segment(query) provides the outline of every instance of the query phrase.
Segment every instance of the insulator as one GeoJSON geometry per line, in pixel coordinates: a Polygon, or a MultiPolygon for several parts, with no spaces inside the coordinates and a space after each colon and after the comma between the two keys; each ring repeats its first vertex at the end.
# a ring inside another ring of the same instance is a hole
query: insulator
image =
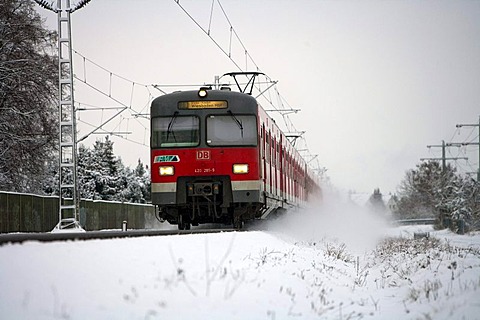
{"type": "Polygon", "coordinates": [[[72,13],[77,10],[82,8],[88,4],[91,0],[81,0],[75,7],[75,8],[71,10],[71,14],[72,13]]]}
{"type": "Polygon", "coordinates": [[[46,0],[35,0],[35,2],[45,9],[51,10],[52,11],[57,12],[57,10],[53,8],[52,4],[47,2],[46,0]]]}

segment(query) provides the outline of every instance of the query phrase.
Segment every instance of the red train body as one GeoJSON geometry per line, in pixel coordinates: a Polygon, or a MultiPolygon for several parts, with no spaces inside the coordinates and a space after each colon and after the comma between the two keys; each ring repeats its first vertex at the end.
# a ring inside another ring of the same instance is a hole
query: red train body
{"type": "Polygon", "coordinates": [[[248,94],[226,90],[202,90],[177,92],[155,98],[151,106],[151,157],[152,203],[158,206],[160,217],[174,224],[178,224],[179,229],[188,229],[192,225],[204,223],[233,223],[234,227],[241,228],[244,221],[254,219],[264,219],[275,210],[304,205],[312,194],[320,191],[318,183],[308,168],[306,163],[281,131],[253,97],[248,94]]]}

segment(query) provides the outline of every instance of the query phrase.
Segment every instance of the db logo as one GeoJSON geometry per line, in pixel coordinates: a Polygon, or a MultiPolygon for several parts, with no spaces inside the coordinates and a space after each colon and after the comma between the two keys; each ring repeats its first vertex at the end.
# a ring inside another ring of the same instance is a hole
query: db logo
{"type": "Polygon", "coordinates": [[[210,151],[208,150],[198,150],[196,153],[196,159],[199,160],[210,160],[210,151]]]}

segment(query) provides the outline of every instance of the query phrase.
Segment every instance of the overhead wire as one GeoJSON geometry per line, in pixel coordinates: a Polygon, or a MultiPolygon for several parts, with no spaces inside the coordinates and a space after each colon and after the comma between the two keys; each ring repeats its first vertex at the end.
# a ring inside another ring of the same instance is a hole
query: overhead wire
{"type": "MultiPolygon", "coordinates": [[[[83,69],[83,79],[75,74],[73,78],[84,84],[92,89],[114,101],[123,107],[105,122],[89,133],[84,137],[80,141],[92,134],[97,130],[105,130],[103,127],[125,111],[128,110],[132,116],[144,129],[148,128],[140,122],[137,115],[141,114],[149,105],[154,96],[151,91],[153,87],[164,94],[165,92],[159,88],[178,87],[198,87],[198,84],[155,84],[149,85],[134,81],[126,77],[112,71],[92,60],[88,58],[77,50],[72,49],[73,53],[81,58],[83,69]],[[87,77],[89,75],[88,64],[92,65],[107,73],[109,78],[109,88],[107,93],[90,83],[87,77]],[[130,100],[128,104],[121,101],[113,95],[112,86],[114,77],[122,80],[131,83],[131,87],[130,100]],[[148,93],[148,102],[138,111],[133,108],[133,99],[136,86],[143,87],[148,93]]],[[[260,97],[276,110],[285,110],[292,109],[286,100],[279,92],[275,81],[265,75],[265,82],[259,81],[255,83],[255,87],[260,93],[262,84],[274,84],[274,89],[277,99],[277,105],[273,102],[270,91],[268,89],[268,96],[264,94],[260,97]]],[[[180,4],[178,0],[174,0],[177,4],[184,12],[211,40],[228,58],[240,71],[244,71],[232,56],[231,52],[227,52],[211,35],[211,31],[214,9],[215,0],[212,0],[212,5],[210,10],[210,14],[208,30],[202,27],[190,13],[180,4]]],[[[219,0],[216,0],[229,26],[231,33],[240,44],[245,54],[246,68],[249,61],[259,72],[260,69],[247,49],[230,20],[225,10],[219,0]]],[[[298,131],[293,123],[287,114],[281,114],[286,128],[290,131],[298,131]]],[[[118,128],[125,117],[121,116],[121,121],[114,128],[118,128]]],[[[130,139],[125,139],[131,141],[130,139]]]]}
{"type": "MultiPolygon", "coordinates": [[[[147,147],[149,148],[150,146],[144,143],[139,142],[131,139],[129,139],[121,134],[120,134],[113,132],[107,131],[106,129],[102,128],[98,129],[108,134],[119,138],[142,146],[147,147]]],[[[79,122],[83,122],[82,123],[91,127],[95,127],[97,126],[89,122],[79,119],[78,120],[79,122]]]]}
{"type": "MultiPolygon", "coordinates": [[[[216,0],[227,22],[230,34],[230,41],[228,45],[228,50],[223,48],[215,38],[211,34],[211,32],[215,0],[213,0],[210,10],[210,14],[208,28],[206,29],[191,15],[185,7],[180,4],[179,0],[174,0],[175,2],[188,17],[193,21],[195,25],[207,35],[210,39],[228,58],[240,71],[244,71],[248,69],[248,62],[250,61],[257,71],[262,71],[253,58],[238,34],[220,1],[221,0],[216,0]],[[245,55],[245,70],[243,70],[239,63],[232,57],[231,49],[232,45],[232,34],[240,45],[245,55]]],[[[275,83],[274,89],[279,107],[273,101],[268,90],[268,96],[263,94],[260,98],[267,102],[272,107],[277,111],[286,110],[285,105],[286,100],[280,93],[275,83]]],[[[287,114],[280,114],[283,120],[287,131],[294,131],[298,131],[293,123],[287,114]]],[[[255,88],[261,92],[262,92],[261,84],[256,83],[255,88]]],[[[273,82],[271,78],[266,75],[264,75],[267,82],[273,82]]],[[[305,139],[302,134],[301,139],[305,139]]]]}
{"type": "MultiPolygon", "coordinates": [[[[457,126],[448,144],[454,144],[447,147],[448,153],[452,158],[468,158],[460,162],[456,159],[455,160],[455,166],[465,174],[469,174],[476,173],[478,169],[474,168],[478,167],[478,162],[472,162],[472,157],[473,152],[469,151],[469,149],[477,150],[478,145],[468,145],[477,142],[480,135],[476,134],[472,139],[473,134],[479,130],[474,125],[467,135],[462,135],[460,126],[457,126]],[[457,149],[457,153],[455,156],[452,152],[450,148],[455,146],[457,149]],[[456,136],[462,136],[461,142],[453,142],[456,138],[456,136]],[[465,161],[465,163],[462,162],[465,161]]],[[[475,155],[473,158],[476,158],[475,155]]],[[[477,160],[480,162],[480,159],[477,160]]]]}
{"type": "MultiPolygon", "coordinates": [[[[128,108],[132,109],[135,87],[136,86],[143,87],[149,94],[149,101],[153,100],[153,95],[150,90],[150,87],[153,87],[153,85],[149,85],[137,82],[112,71],[106,68],[92,60],[88,58],[73,48],[72,50],[74,53],[82,58],[83,62],[83,67],[84,75],[83,79],[75,75],[76,79],[86,84],[89,84],[86,74],[87,74],[87,66],[86,61],[108,74],[110,79],[109,84],[109,90],[108,94],[97,88],[94,89],[106,96],[110,97],[114,100],[117,100],[112,97],[112,78],[115,77],[131,84],[130,101],[128,108]]],[[[148,105],[142,108],[138,113],[143,112],[148,105]]]]}
{"type": "Polygon", "coordinates": [[[222,47],[210,34],[210,31],[204,29],[186,9],[180,4],[179,0],[174,0],[177,4],[192,21],[204,32],[219,49],[225,54],[238,69],[238,70],[243,71],[242,69],[233,59],[222,47]]]}

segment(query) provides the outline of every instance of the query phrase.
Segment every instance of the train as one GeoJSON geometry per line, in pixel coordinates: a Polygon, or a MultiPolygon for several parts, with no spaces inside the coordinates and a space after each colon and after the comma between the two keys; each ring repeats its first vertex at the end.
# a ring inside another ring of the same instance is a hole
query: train
{"type": "Polygon", "coordinates": [[[212,88],[203,86],[198,90],[179,91],[157,97],[152,101],[150,113],[151,121],[151,203],[156,206],[159,218],[175,225],[181,230],[188,230],[192,226],[208,223],[231,225],[237,229],[241,229],[247,220],[266,219],[273,214],[294,207],[304,206],[310,199],[321,195],[319,179],[290,141],[250,92],[234,91],[229,87],[212,88]]]}

